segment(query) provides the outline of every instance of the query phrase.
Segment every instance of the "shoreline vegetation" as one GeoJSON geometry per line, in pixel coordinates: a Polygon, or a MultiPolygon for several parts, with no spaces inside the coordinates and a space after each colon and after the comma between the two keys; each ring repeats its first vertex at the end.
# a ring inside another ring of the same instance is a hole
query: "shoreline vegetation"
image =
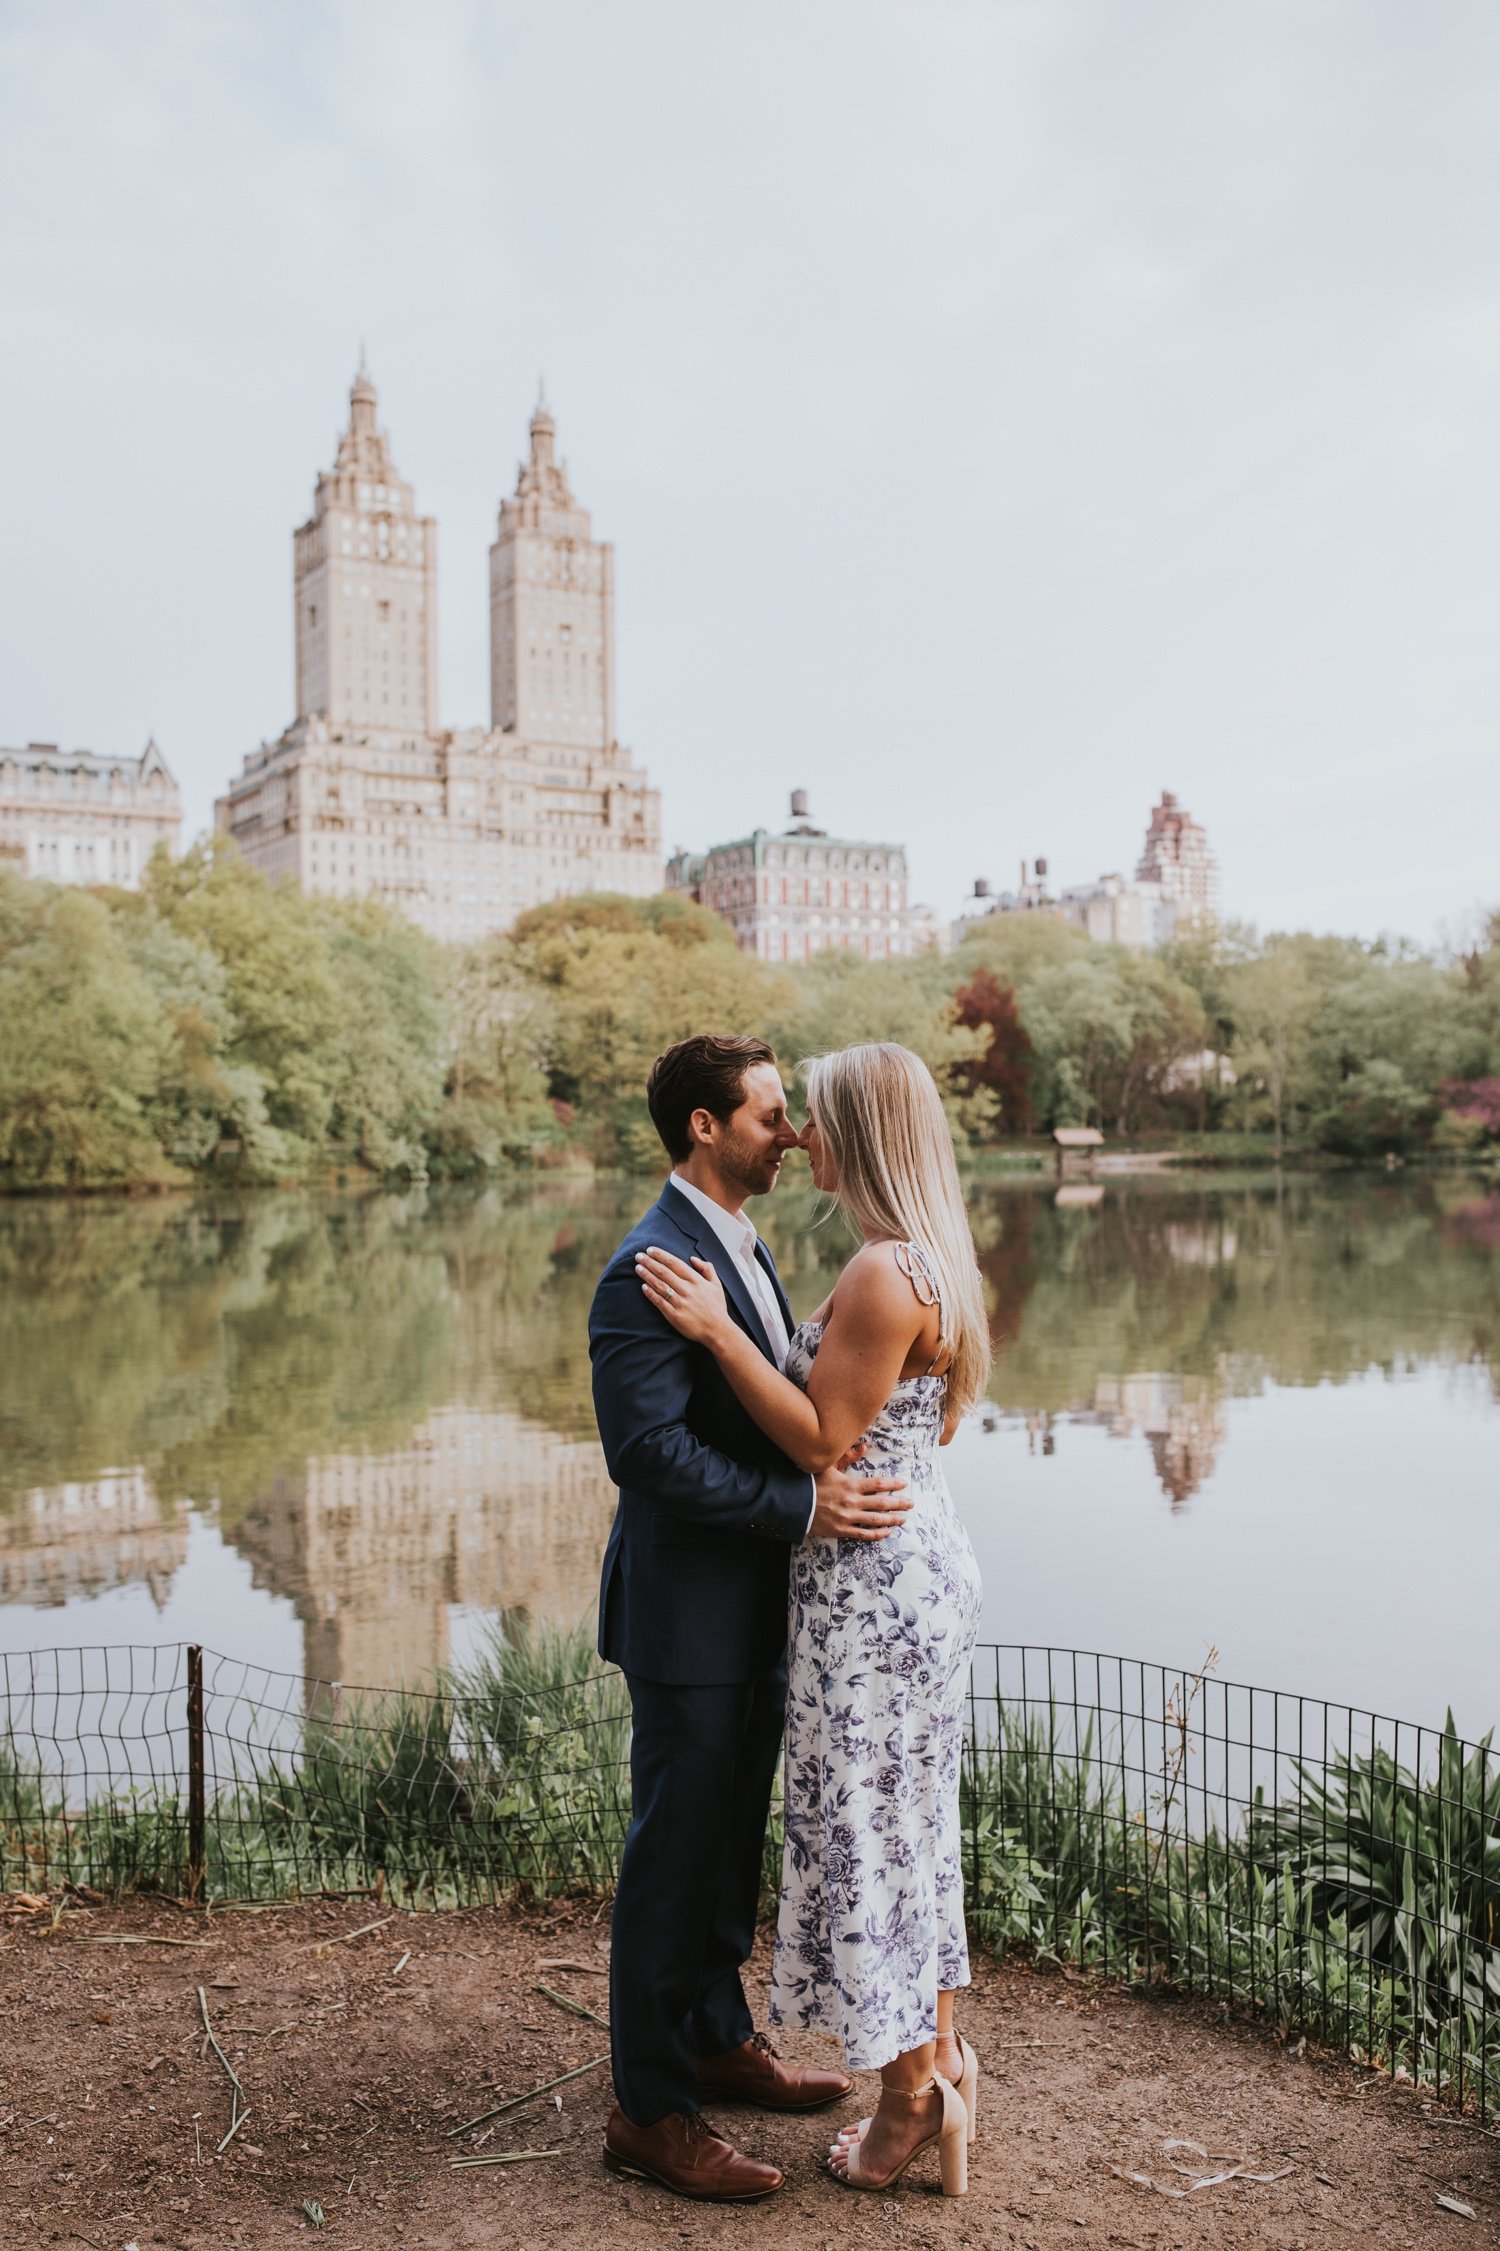
{"type": "MultiPolygon", "coordinates": [[[[1500,1968],[1491,1841],[1500,1812],[1500,1777],[1488,1740],[1466,1745],[1449,1725],[1404,1757],[1342,1713],[1321,1759],[1285,1757],[1237,1803],[1203,1780],[1203,1760],[1220,1739],[1201,1704],[1207,1676],[1159,1676],[1165,1706],[1154,1715],[1144,1667],[1139,1706],[1092,1705],[1066,1689],[1050,1704],[978,1689],[962,1784],[969,1926],[982,1944],[1131,1981],[1213,1995],[1433,2087],[1488,2120],[1500,2105],[1500,1968]]],[[[9,1722],[0,1739],[0,1892],[193,1895],[203,1904],[369,1893],[392,1908],[605,1897],[628,1822],[628,1710],[619,1676],[599,1672],[583,1629],[497,1632],[477,1657],[424,1692],[314,1689],[306,1714],[272,1713],[273,1738],[255,1755],[237,1700],[208,1725],[235,1776],[207,1805],[201,1889],[188,1865],[189,1802],[172,1768],[94,1792],[79,1806],[9,1722]]],[[[779,1810],[772,1810],[763,1907],[779,1884],[779,1810]]]]}
{"type": "Polygon", "coordinates": [[[481,1179],[521,1171],[660,1169],[641,1088],[651,1059],[670,1041],[709,1024],[763,1030],[791,1070],[798,1058],[859,1039],[897,1039],[923,1056],[938,1079],[964,1160],[982,1171],[1033,1170],[1051,1160],[1046,1138],[1057,1125],[1098,1125],[1111,1154],[1211,1166],[1429,1161],[1500,1164],[1500,912],[1467,951],[1438,957],[1404,943],[1221,929],[1149,954],[1097,943],[1043,914],[992,918],[949,954],[876,962],[833,951],[792,970],[743,956],[720,920],[682,898],[587,895],[532,910],[507,931],[466,949],[436,942],[373,899],[335,900],[268,883],[220,836],[173,861],[159,853],[139,893],[54,886],[0,868],[0,1193],[163,1190],[204,1185],[481,1179]]]}

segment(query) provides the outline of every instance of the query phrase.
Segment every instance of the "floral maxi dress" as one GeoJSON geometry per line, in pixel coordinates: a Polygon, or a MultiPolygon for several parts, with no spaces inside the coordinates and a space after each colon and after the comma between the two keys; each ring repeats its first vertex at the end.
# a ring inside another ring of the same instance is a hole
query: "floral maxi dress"
{"type": "MultiPolygon", "coordinates": [[[[873,2070],[935,2037],[937,1992],[969,1984],[962,1883],[959,1783],[969,1667],[982,1599],[977,1563],[950,1496],[939,1453],[947,1379],[931,1373],[901,1380],[858,1449],[867,1473],[904,1477],[913,1506],[897,1530],[880,1542],[806,1540],[794,1553],[790,1597],[790,1666],[785,1752],[785,1848],[770,2012],[772,2023],[824,2030],[840,2038],[850,2070],[873,2070]]],[[[806,1387],[824,1326],[810,1321],[792,1336],[785,1372],[806,1387]]],[[[932,1269],[919,1245],[903,1245],[904,1262],[924,1303],[937,1299],[932,1269]]]]}

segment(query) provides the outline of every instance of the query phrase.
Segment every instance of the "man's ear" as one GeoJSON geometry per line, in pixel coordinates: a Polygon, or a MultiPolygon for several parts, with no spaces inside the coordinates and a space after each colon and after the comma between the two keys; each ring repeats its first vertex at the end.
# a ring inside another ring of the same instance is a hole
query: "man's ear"
{"type": "Polygon", "coordinates": [[[714,1114],[704,1106],[691,1111],[688,1121],[689,1136],[695,1146],[712,1146],[714,1121],[714,1114]]]}

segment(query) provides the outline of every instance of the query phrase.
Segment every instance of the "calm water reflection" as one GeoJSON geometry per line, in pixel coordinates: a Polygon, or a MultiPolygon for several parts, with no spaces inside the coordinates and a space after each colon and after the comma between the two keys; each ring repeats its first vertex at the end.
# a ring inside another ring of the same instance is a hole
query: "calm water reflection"
{"type": "MultiPolygon", "coordinates": [[[[612,1504],[593,1434],[584,1323],[595,1273],[648,1191],[629,1181],[460,1197],[258,1198],[223,1205],[0,1206],[0,1647],[189,1637],[293,1671],[352,1680],[410,1677],[458,1652],[496,1612],[573,1617],[588,1607],[612,1504]]],[[[1500,1717],[1500,1685],[1469,1585],[1489,1591],[1500,1559],[1500,1196],[1464,1179],[1267,1181],[1142,1179],[1057,1195],[1049,1184],[975,1187],[973,1207],[999,1351],[990,1404],[953,1447],[950,1473],[985,1569],[990,1636],[1063,1642],[1182,1663],[1218,1642],[1227,1674],[1438,1719],[1449,1700],[1469,1730],[1500,1717]]],[[[810,1193],[787,1187],[762,1209],[796,1308],[810,1311],[848,1248],[836,1220],[817,1227],[810,1193]]]]}

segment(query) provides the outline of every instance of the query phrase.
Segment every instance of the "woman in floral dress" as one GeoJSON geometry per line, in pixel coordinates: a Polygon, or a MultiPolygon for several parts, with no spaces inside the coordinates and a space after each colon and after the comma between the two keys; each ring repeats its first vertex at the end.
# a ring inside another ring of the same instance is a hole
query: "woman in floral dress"
{"type": "Polygon", "coordinates": [[[844,1459],[905,1480],[911,1509],[886,1538],[804,1542],[793,1557],[786,1757],[786,1838],[771,2019],[837,2034],[849,2069],[880,2069],[883,2091],[874,2115],[833,2144],[829,2166],[848,2186],[887,2188],[921,2149],[938,2144],[946,2193],[962,2193],[974,2109],[975,2056],[953,2027],[954,1992],[969,1982],[962,1893],[959,1778],[968,1671],[981,1602],[977,1565],[947,1488],[938,1452],[984,1387],[990,1354],[983,1296],[946,1119],[930,1072],[909,1050],[885,1043],[846,1048],[805,1066],[810,1120],[803,1138],[817,1187],[832,1192],[864,1240],[823,1307],[793,1333],[784,1377],[732,1318],[711,1265],[649,1250],[638,1263],[646,1295],[678,1329],[711,1348],[741,1402],[788,1456],[812,1472],[844,1459]]]}

